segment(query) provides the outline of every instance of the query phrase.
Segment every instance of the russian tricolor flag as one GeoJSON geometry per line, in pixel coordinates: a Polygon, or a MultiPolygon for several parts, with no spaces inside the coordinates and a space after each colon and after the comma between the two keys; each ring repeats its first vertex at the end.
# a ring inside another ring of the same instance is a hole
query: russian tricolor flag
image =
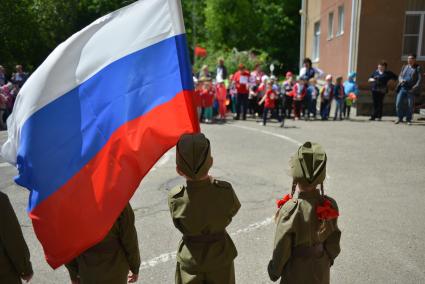
{"type": "Polygon", "coordinates": [[[180,1],[176,0],[141,0],[101,18],[71,37],[56,48],[30,78],[19,93],[14,110],[8,121],[8,139],[2,148],[2,155],[9,161],[17,166],[19,172],[15,182],[31,190],[28,210],[37,236],[43,246],[48,264],[55,268],[71,260],[85,250],[103,239],[149,170],[168,149],[174,146],[181,134],[199,131],[192,95],[193,85],[180,1]]]}

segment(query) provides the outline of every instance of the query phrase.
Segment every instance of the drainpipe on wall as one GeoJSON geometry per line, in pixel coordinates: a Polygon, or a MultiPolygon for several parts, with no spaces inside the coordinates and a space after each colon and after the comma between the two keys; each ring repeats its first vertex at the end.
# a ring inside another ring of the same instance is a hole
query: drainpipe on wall
{"type": "Polygon", "coordinates": [[[306,1],[308,0],[302,0],[302,6],[300,11],[301,19],[300,38],[300,50],[299,63],[299,67],[301,70],[303,63],[303,62],[305,55],[305,51],[306,31],[306,18],[307,20],[306,1]]]}
{"type": "Polygon", "coordinates": [[[357,67],[358,42],[358,38],[359,22],[360,21],[359,14],[361,2],[361,0],[352,0],[351,26],[349,48],[348,73],[355,71],[356,71],[357,67]]]}

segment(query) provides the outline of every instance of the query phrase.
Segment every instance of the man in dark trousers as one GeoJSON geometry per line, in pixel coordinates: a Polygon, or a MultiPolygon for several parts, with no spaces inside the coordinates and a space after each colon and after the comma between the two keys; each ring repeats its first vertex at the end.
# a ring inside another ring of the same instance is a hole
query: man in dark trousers
{"type": "Polygon", "coordinates": [[[394,122],[397,124],[402,122],[404,116],[406,116],[406,120],[409,126],[411,123],[414,106],[414,96],[420,93],[421,87],[422,73],[421,68],[416,62],[416,54],[410,54],[407,61],[407,65],[403,66],[403,67],[399,76],[399,80],[397,90],[398,92],[396,100],[396,108],[398,119],[394,122]],[[403,108],[403,104],[406,99],[408,105],[406,114],[404,113],[403,108]]]}
{"type": "Polygon", "coordinates": [[[0,283],[15,284],[23,283],[21,280],[30,281],[33,275],[32,266],[30,260],[30,253],[22,233],[22,231],[15,213],[11,204],[6,194],[0,192],[0,283]]]}

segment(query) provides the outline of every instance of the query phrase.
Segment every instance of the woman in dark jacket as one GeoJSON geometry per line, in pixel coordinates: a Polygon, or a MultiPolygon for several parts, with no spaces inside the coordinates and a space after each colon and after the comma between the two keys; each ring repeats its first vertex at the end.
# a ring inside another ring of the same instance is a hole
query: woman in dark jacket
{"type": "Polygon", "coordinates": [[[392,72],[387,69],[387,64],[384,60],[378,64],[378,68],[373,72],[368,81],[368,82],[372,83],[371,87],[373,102],[373,107],[370,120],[381,120],[382,117],[383,103],[385,95],[388,91],[387,85],[390,80],[397,80],[398,76],[392,72]]]}

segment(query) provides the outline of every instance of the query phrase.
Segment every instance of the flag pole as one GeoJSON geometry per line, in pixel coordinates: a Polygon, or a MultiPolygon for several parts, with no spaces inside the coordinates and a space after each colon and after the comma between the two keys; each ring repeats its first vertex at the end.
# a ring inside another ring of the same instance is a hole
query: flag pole
{"type": "Polygon", "coordinates": [[[193,49],[193,66],[195,65],[196,61],[195,49],[196,47],[196,13],[195,6],[196,0],[192,0],[192,31],[193,49]]]}

